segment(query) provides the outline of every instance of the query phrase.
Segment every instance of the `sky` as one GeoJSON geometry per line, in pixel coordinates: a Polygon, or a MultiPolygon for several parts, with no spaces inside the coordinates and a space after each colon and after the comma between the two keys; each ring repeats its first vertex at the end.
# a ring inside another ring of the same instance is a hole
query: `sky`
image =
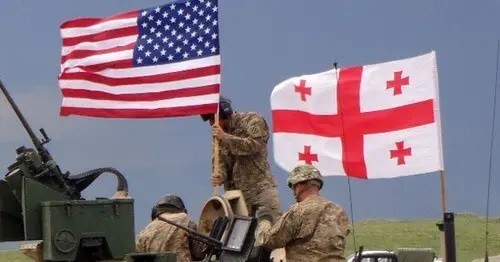
{"type": "MultiPolygon", "coordinates": [[[[222,68],[222,93],[233,101],[233,108],[238,111],[254,111],[261,114],[271,123],[269,99],[273,86],[290,77],[330,70],[335,59],[341,67],[370,64],[412,57],[435,50],[437,54],[448,212],[485,214],[492,123],[497,41],[500,37],[500,1],[486,0],[480,2],[457,0],[382,1],[282,0],[260,0],[246,1],[220,0],[219,9],[222,68]]],[[[98,167],[115,167],[127,177],[131,195],[134,199],[136,233],[148,223],[151,207],[162,194],[177,193],[183,198],[190,215],[197,221],[203,204],[213,194],[209,180],[211,170],[211,131],[198,117],[132,120],[58,116],[62,98],[57,79],[60,68],[61,39],[58,28],[62,22],[79,17],[103,17],[127,11],[156,6],[167,2],[147,0],[140,1],[96,0],[50,1],[19,0],[0,2],[0,77],[34,129],[44,128],[52,140],[47,146],[62,170],[76,174],[98,167]]],[[[433,219],[437,221],[441,218],[441,189],[439,172],[389,180],[351,180],[354,221],[373,219],[433,219]]],[[[15,149],[22,145],[30,146],[30,141],[2,95],[0,101],[0,166],[5,174],[8,166],[15,161],[15,149]]],[[[500,135],[500,115],[497,111],[491,182],[490,216],[500,216],[500,135]]],[[[327,177],[322,195],[344,206],[351,216],[347,179],[343,177],[327,177]]],[[[272,175],[276,178],[283,207],[287,208],[295,201],[286,185],[287,173],[276,165],[273,158],[272,138],[268,145],[272,175]]],[[[116,181],[109,173],[99,179],[84,192],[85,198],[110,197],[114,192],[116,181]]]]}

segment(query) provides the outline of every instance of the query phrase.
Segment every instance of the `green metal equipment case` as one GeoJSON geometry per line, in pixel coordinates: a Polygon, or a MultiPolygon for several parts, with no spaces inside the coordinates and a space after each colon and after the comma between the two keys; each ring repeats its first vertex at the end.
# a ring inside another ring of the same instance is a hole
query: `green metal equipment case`
{"type": "Polygon", "coordinates": [[[134,221],[133,199],[98,199],[96,200],[76,200],[54,201],[42,202],[43,240],[44,260],[59,261],[73,261],[77,256],[82,257],[94,255],[100,257],[110,257],[108,259],[125,258],[126,254],[135,252],[134,221]]]}

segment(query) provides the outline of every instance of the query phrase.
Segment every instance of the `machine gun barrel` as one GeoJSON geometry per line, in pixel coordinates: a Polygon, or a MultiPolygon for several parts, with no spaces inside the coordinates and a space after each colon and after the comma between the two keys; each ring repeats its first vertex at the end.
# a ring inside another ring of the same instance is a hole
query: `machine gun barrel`
{"type": "MultiPolygon", "coordinates": [[[[38,139],[21,112],[16,104],[5,87],[1,80],[0,81],[0,88],[4,94],[12,108],[24,127],[26,131],[30,137],[35,147],[39,152],[44,150],[43,146],[39,139],[38,139]]],[[[43,159],[46,161],[51,160],[51,159],[50,155],[41,153],[43,155],[47,155],[42,157],[47,157],[50,159],[43,159]]]]}
{"type": "Polygon", "coordinates": [[[43,145],[50,140],[43,129],[39,129],[45,139],[43,142],[37,137],[33,131],[25,118],[4,85],[0,79],[0,88],[4,94],[12,108],[22,124],[31,139],[33,144],[41,159],[46,166],[55,176],[56,181],[65,189],[68,194],[77,198],[80,198],[79,193],[74,190],[68,183],[64,177],[58,165],[54,162],[52,157],[48,151],[43,145]]]}
{"type": "Polygon", "coordinates": [[[181,225],[170,220],[164,218],[160,216],[157,218],[165,222],[180,228],[188,232],[194,240],[198,241],[205,244],[213,247],[216,249],[222,249],[223,243],[220,241],[212,238],[208,236],[202,234],[194,230],[181,225]]]}

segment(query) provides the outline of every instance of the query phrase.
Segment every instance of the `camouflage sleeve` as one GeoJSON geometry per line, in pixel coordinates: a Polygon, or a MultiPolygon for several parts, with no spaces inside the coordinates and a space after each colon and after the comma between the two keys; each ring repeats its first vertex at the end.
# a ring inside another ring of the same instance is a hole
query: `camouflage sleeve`
{"type": "Polygon", "coordinates": [[[240,137],[228,134],[228,137],[223,140],[224,145],[226,146],[231,154],[239,156],[251,155],[256,153],[260,151],[266,147],[269,136],[269,132],[268,127],[265,121],[262,117],[258,116],[254,116],[250,118],[248,122],[244,123],[244,129],[246,134],[244,137],[240,137]]]}
{"type": "Polygon", "coordinates": [[[280,218],[273,226],[269,231],[263,233],[263,246],[264,246],[270,249],[275,249],[285,247],[289,243],[295,239],[298,232],[300,228],[301,220],[300,216],[294,207],[292,208],[280,217],[280,218]]]}
{"type": "MultiPolygon", "coordinates": [[[[196,261],[198,260],[202,260],[204,257],[203,250],[205,249],[205,245],[197,241],[192,240],[194,239],[189,238],[189,244],[190,252],[192,259],[196,261]]],[[[190,219],[188,226],[188,228],[198,231],[196,223],[195,223],[191,220],[190,219]]]]}
{"type": "Polygon", "coordinates": [[[136,240],[136,251],[140,253],[144,253],[145,251],[145,250],[144,246],[142,242],[143,242],[143,231],[141,231],[137,237],[136,240]]]}
{"type": "Polygon", "coordinates": [[[342,209],[338,215],[336,220],[337,226],[336,234],[335,238],[335,242],[334,244],[336,248],[340,250],[344,250],[347,237],[350,231],[349,227],[349,223],[347,213],[342,209]]]}

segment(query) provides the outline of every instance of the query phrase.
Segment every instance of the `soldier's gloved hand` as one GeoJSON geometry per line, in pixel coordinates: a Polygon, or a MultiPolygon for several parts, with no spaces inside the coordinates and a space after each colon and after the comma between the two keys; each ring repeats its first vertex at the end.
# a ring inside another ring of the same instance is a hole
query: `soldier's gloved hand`
{"type": "Polygon", "coordinates": [[[223,184],[224,182],[224,178],[223,180],[222,176],[218,175],[212,175],[212,180],[211,178],[212,186],[219,186],[223,184]]]}
{"type": "Polygon", "coordinates": [[[273,219],[272,210],[267,207],[263,206],[261,206],[256,210],[255,217],[260,220],[259,221],[263,220],[267,220],[272,223],[273,223],[273,219]]]}
{"type": "Polygon", "coordinates": [[[213,136],[221,140],[225,140],[224,139],[229,136],[228,135],[220,126],[216,125],[215,125],[213,127],[213,136]]]}

